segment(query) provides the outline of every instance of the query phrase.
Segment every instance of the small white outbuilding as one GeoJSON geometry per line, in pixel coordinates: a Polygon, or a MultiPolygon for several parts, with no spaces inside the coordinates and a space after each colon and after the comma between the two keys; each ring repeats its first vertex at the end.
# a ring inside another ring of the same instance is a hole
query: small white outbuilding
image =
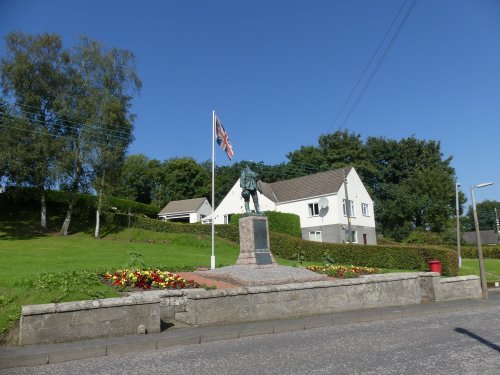
{"type": "Polygon", "coordinates": [[[193,199],[181,200],[169,202],[158,214],[158,218],[168,221],[185,222],[194,223],[201,222],[201,220],[210,215],[211,215],[212,209],[210,204],[206,198],[195,198],[193,199]]]}

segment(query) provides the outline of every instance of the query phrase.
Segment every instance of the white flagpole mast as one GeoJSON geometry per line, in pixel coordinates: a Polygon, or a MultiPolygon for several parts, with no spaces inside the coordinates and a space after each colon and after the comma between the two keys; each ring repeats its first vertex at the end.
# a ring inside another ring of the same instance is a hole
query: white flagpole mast
{"type": "Polygon", "coordinates": [[[211,261],[211,269],[215,269],[214,241],[214,218],[215,196],[215,190],[214,186],[215,182],[215,111],[213,111],[212,116],[212,173],[212,199],[211,232],[211,246],[212,250],[211,261]]]}

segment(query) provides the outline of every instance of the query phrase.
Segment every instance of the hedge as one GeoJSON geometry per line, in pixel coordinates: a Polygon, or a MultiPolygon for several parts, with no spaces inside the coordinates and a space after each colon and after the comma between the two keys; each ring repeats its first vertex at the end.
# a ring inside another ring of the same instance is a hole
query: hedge
{"type": "MultiPolygon", "coordinates": [[[[13,203],[24,205],[39,206],[40,202],[39,190],[35,188],[23,187],[8,187],[6,193],[0,194],[0,199],[13,203]]],[[[115,207],[122,212],[126,212],[130,209],[132,213],[146,215],[150,217],[157,217],[159,209],[155,206],[119,198],[114,198],[110,197],[108,201],[108,206],[115,207]]],[[[75,216],[84,216],[95,215],[95,209],[98,197],[90,194],[77,194],[75,209],[75,216]]],[[[69,199],[70,193],[62,191],[46,190],[46,199],[48,207],[56,210],[62,212],[66,209],[69,199]]]]}
{"type": "MultiPolygon", "coordinates": [[[[373,246],[349,244],[338,244],[308,241],[280,233],[270,232],[270,238],[271,250],[273,254],[282,258],[293,260],[299,258],[304,261],[323,262],[329,259],[341,264],[353,264],[358,266],[421,271],[429,271],[429,260],[440,260],[443,276],[454,276],[458,274],[458,259],[456,251],[430,246],[395,246],[389,245],[373,246]]],[[[132,217],[132,227],[161,232],[182,233],[200,235],[211,235],[211,225],[168,222],[138,217],[132,217]]],[[[216,236],[235,242],[239,242],[239,228],[235,225],[215,225],[216,236]]],[[[126,226],[128,221],[127,215],[115,214],[112,219],[114,223],[126,226]]]]}
{"type": "MultiPolygon", "coordinates": [[[[183,223],[158,220],[132,215],[131,220],[131,227],[159,232],[163,232],[189,234],[200,235],[211,235],[211,225],[183,223]]],[[[235,242],[239,242],[239,227],[232,225],[218,225],[214,227],[216,236],[235,242]]],[[[111,223],[126,227],[128,224],[128,215],[120,213],[105,213],[104,217],[105,223],[111,223]]]]}
{"type": "MultiPolygon", "coordinates": [[[[482,245],[483,258],[494,259],[500,259],[500,246],[492,245],[482,245]]],[[[462,258],[476,259],[478,258],[477,247],[475,246],[462,246],[461,249],[461,254],[462,258]]]]}
{"type": "MultiPolygon", "coordinates": [[[[268,218],[269,228],[270,232],[275,232],[287,234],[291,236],[300,238],[302,237],[300,225],[300,217],[294,214],[271,211],[268,211],[263,214],[268,218]]],[[[231,215],[230,224],[234,225],[238,225],[238,220],[244,215],[240,214],[231,215]]]]}
{"type": "Polygon", "coordinates": [[[454,276],[458,274],[458,259],[456,251],[430,246],[403,246],[381,245],[374,246],[350,244],[339,244],[308,241],[277,233],[270,233],[271,249],[274,255],[287,259],[296,259],[300,257],[303,261],[323,262],[329,259],[336,263],[345,264],[353,264],[359,266],[395,269],[403,269],[419,271],[429,271],[429,260],[440,260],[443,276],[454,276]]]}

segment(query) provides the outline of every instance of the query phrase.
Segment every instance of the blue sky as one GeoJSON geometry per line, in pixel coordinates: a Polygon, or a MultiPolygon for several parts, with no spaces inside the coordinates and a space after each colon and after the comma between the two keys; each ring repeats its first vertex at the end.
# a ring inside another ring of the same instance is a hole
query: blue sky
{"type": "MultiPolygon", "coordinates": [[[[135,139],[128,153],[143,153],[152,158],[162,160],[178,156],[190,156],[201,162],[211,158],[212,110],[216,111],[227,130],[235,151],[235,160],[252,160],[275,164],[286,161],[286,154],[305,145],[316,145],[319,136],[343,127],[364,137],[375,136],[397,139],[414,135],[420,139],[439,140],[445,157],[452,156],[458,179],[470,201],[470,185],[492,181],[496,185],[476,191],[478,200],[500,200],[500,158],[498,150],[500,126],[500,0],[419,0],[367,89],[347,121],[344,114],[334,121],[338,113],[402,5],[405,12],[413,1],[395,0],[310,1],[306,0],[204,1],[200,0],[128,1],[0,0],[0,37],[15,29],[28,33],[54,32],[61,35],[66,46],[74,45],[82,34],[111,46],[131,50],[136,55],[137,69],[143,84],[142,92],[134,101],[132,112],[137,114],[135,139]]],[[[227,157],[217,148],[216,163],[224,165],[229,164],[227,157]]],[[[360,93],[364,78],[354,97],[360,93]]],[[[0,55],[5,51],[2,41],[0,55]]]]}

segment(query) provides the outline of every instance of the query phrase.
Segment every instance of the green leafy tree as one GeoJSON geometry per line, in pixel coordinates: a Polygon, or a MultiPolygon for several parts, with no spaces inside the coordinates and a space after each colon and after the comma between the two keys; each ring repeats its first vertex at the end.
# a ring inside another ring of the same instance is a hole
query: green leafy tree
{"type": "MultiPolygon", "coordinates": [[[[61,160],[61,174],[66,187],[70,193],[67,212],[60,233],[67,236],[77,192],[83,190],[92,185],[96,186],[99,195],[103,194],[106,186],[106,172],[109,176],[113,171],[117,170],[123,161],[126,150],[133,138],[132,134],[134,116],[129,113],[131,94],[140,90],[141,84],[135,70],[134,56],[131,52],[114,48],[109,49],[100,43],[83,37],[80,43],[71,51],[70,62],[65,72],[69,82],[56,102],[57,112],[62,120],[67,140],[61,160]]],[[[99,198],[96,216],[97,223],[103,200],[99,198]]],[[[96,225],[96,236],[98,237],[98,225],[96,225]]]]}
{"type": "Polygon", "coordinates": [[[97,42],[82,38],[81,42],[71,50],[63,49],[61,38],[54,34],[44,34],[37,36],[26,35],[22,33],[12,33],[7,36],[6,54],[0,62],[1,83],[4,95],[12,105],[2,127],[2,145],[5,151],[0,155],[8,180],[14,184],[38,187],[41,195],[42,218],[41,227],[46,229],[45,190],[58,183],[61,188],[70,192],[67,214],[61,229],[61,234],[67,234],[77,191],[89,191],[94,187],[99,193],[104,191],[105,175],[117,170],[123,160],[125,151],[132,140],[133,116],[129,113],[131,93],[140,88],[140,82],[135,71],[133,55],[127,51],[106,48],[97,42]]]}
{"type": "MultiPolygon", "coordinates": [[[[447,229],[450,216],[454,214],[455,204],[455,170],[449,166],[451,158],[444,159],[440,149],[440,143],[435,141],[419,140],[413,136],[398,141],[381,137],[370,137],[364,142],[359,134],[351,133],[346,130],[339,130],[331,134],[319,136],[318,146],[302,146],[299,150],[288,153],[289,165],[297,169],[296,176],[308,174],[350,166],[355,167],[375,202],[375,215],[379,232],[399,240],[406,238],[416,228],[438,232],[447,229]]],[[[462,205],[466,200],[462,193],[459,198],[462,205]]]]}
{"type": "MultiPolygon", "coordinates": [[[[480,230],[497,230],[496,225],[495,210],[496,208],[497,215],[500,219],[500,202],[492,200],[486,200],[476,204],[476,209],[478,218],[478,222],[480,230]]],[[[469,230],[475,230],[474,225],[472,206],[470,206],[467,215],[471,224],[469,230]]]]}
{"type": "Polygon", "coordinates": [[[41,209],[40,227],[42,231],[47,229],[46,189],[54,185],[57,179],[56,166],[60,155],[62,130],[59,121],[54,115],[54,106],[60,87],[65,85],[64,68],[68,62],[68,56],[63,49],[60,37],[54,34],[42,34],[36,37],[18,32],[7,34],[5,54],[0,61],[0,81],[3,93],[12,104],[3,120],[0,139],[0,156],[6,178],[10,183],[37,187],[40,195],[41,209]]]}
{"type": "Polygon", "coordinates": [[[147,204],[151,203],[151,198],[153,186],[152,175],[159,173],[156,171],[152,171],[151,168],[150,160],[145,154],[136,154],[134,155],[130,155],[125,158],[122,168],[119,182],[113,190],[113,194],[124,198],[147,204]]]}
{"type": "Polygon", "coordinates": [[[161,170],[162,177],[161,178],[162,185],[165,186],[165,194],[166,202],[174,200],[180,200],[201,197],[205,197],[209,198],[211,195],[211,175],[199,164],[193,158],[172,158],[162,163],[161,170]]]}

